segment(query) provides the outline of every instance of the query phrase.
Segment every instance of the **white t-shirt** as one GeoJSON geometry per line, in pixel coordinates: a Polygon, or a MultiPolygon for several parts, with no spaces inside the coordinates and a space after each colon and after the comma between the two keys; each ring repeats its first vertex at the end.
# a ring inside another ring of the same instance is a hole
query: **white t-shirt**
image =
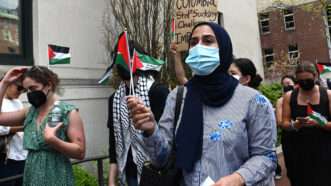
{"type": "MultiPolygon", "coordinates": [[[[17,132],[10,140],[8,147],[7,158],[13,160],[19,161],[21,160],[25,160],[27,156],[27,151],[23,149],[23,132],[17,132]]],[[[23,104],[22,103],[19,99],[15,99],[11,100],[4,98],[2,103],[2,107],[1,111],[4,112],[10,112],[19,110],[23,108],[23,104]]],[[[5,135],[9,134],[10,130],[10,127],[0,126],[0,135],[5,135]]]]}

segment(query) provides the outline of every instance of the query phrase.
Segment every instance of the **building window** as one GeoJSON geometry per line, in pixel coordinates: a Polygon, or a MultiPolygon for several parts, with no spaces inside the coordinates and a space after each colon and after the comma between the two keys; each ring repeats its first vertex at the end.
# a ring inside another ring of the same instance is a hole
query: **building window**
{"type": "Polygon", "coordinates": [[[293,45],[289,45],[288,48],[288,53],[289,59],[297,59],[299,56],[299,52],[297,44],[293,45]]]}
{"type": "Polygon", "coordinates": [[[285,9],[283,10],[284,22],[285,30],[294,30],[295,28],[294,13],[293,9],[291,8],[287,9],[285,9]]]}
{"type": "Polygon", "coordinates": [[[265,66],[268,67],[269,67],[273,64],[274,60],[274,53],[273,48],[265,48],[267,49],[263,49],[264,57],[265,66]]]}
{"type": "Polygon", "coordinates": [[[0,3],[0,65],[33,65],[33,56],[32,33],[32,0],[1,0],[0,3]]]}
{"type": "Polygon", "coordinates": [[[329,34],[330,38],[329,36],[330,43],[331,41],[331,4],[327,4],[326,9],[326,10],[327,21],[329,34]]]}
{"type": "Polygon", "coordinates": [[[270,33],[269,14],[267,13],[262,13],[264,14],[260,14],[259,16],[260,30],[262,34],[266,34],[270,33]]]}
{"type": "Polygon", "coordinates": [[[3,41],[7,41],[12,42],[13,40],[12,41],[12,36],[10,31],[6,29],[3,29],[2,32],[2,39],[3,41]]]}
{"type": "Polygon", "coordinates": [[[219,12],[218,15],[218,24],[222,26],[223,28],[224,26],[224,17],[222,12],[219,12]]]}

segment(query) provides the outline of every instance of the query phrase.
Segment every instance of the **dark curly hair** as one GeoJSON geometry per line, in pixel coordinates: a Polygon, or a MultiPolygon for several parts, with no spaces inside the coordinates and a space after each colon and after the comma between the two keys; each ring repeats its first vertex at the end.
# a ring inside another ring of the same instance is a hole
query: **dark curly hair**
{"type": "Polygon", "coordinates": [[[54,93],[56,91],[60,81],[57,74],[56,74],[45,66],[33,66],[30,68],[23,74],[22,79],[24,79],[28,77],[45,86],[50,86],[53,88],[51,89],[54,93]]]}

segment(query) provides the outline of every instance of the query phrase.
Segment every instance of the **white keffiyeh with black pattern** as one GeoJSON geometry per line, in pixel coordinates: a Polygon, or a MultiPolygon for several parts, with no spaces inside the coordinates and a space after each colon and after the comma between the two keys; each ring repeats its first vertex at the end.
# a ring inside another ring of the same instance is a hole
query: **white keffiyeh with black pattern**
{"type": "MultiPolygon", "coordinates": [[[[144,143],[143,143],[141,131],[135,129],[132,122],[129,118],[129,114],[125,98],[126,94],[126,86],[124,82],[122,82],[119,87],[114,96],[113,105],[113,123],[115,140],[116,152],[116,156],[119,174],[120,181],[124,184],[126,181],[124,170],[125,167],[129,149],[131,145],[131,149],[134,163],[137,165],[138,179],[139,181],[144,162],[150,159],[144,149],[144,143]]],[[[140,98],[148,108],[150,105],[148,93],[150,88],[154,81],[153,76],[147,77],[142,76],[138,78],[137,83],[135,87],[135,92],[136,96],[140,98]]]]}

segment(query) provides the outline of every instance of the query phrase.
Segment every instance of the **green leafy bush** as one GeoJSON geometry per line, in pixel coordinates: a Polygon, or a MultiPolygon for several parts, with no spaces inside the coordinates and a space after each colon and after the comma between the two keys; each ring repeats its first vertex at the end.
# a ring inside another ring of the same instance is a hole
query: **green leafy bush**
{"type": "Polygon", "coordinates": [[[275,106],[276,103],[279,98],[281,97],[282,93],[282,88],[281,84],[277,83],[273,83],[271,84],[262,84],[259,88],[259,89],[263,95],[267,97],[272,103],[275,106]]]}
{"type": "Polygon", "coordinates": [[[85,170],[80,166],[76,165],[73,166],[73,171],[75,179],[75,186],[98,186],[98,183],[97,178],[91,175],[85,170]]]}

